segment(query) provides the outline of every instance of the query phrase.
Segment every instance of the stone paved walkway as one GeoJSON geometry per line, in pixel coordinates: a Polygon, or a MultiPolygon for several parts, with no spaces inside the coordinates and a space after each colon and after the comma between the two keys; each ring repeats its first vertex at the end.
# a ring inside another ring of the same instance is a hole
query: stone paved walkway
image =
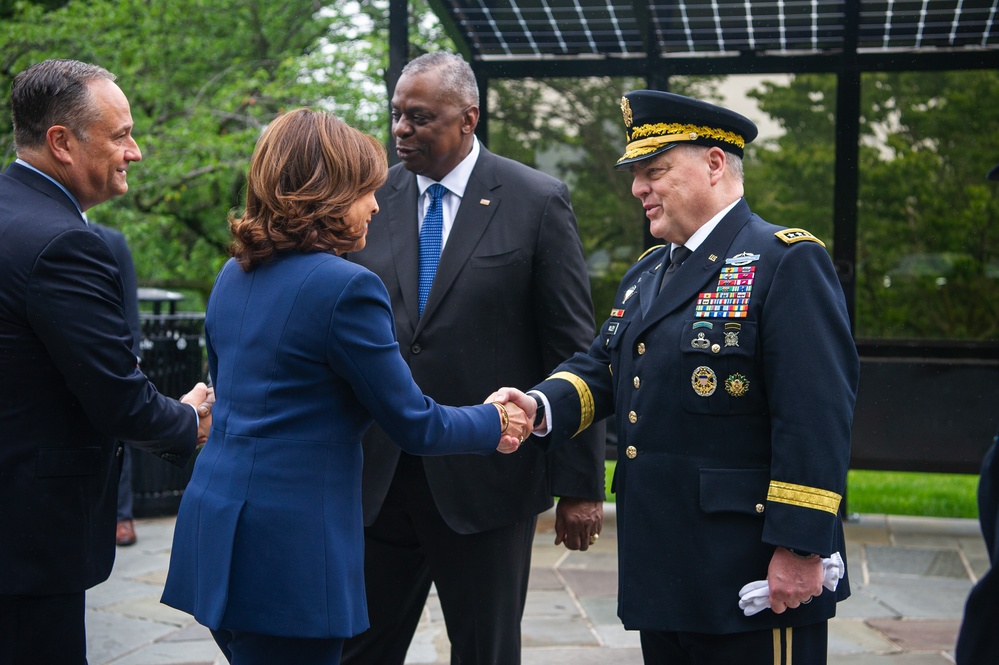
{"type": "MultiPolygon", "coordinates": [[[[973,582],[988,568],[988,558],[976,521],[871,515],[862,515],[846,525],[853,596],[839,606],[839,616],[830,624],[830,665],[941,665],[953,663],[953,648],[965,600],[973,582]]],[[[554,547],[553,512],[542,514],[535,543],[529,593],[523,626],[523,665],[633,665],[642,663],[638,634],[623,630],[616,616],[616,523],[612,504],[608,504],[603,532],[597,545],[584,554],[554,547]]],[[[167,567],[174,521],[171,517],[137,521],[138,544],[120,549],[111,579],[87,593],[88,648],[90,665],[222,665],[224,661],[207,632],[187,615],[158,603],[167,567]]],[[[449,663],[449,647],[437,597],[432,595],[406,661],[412,664],[444,665],[449,663]]]]}

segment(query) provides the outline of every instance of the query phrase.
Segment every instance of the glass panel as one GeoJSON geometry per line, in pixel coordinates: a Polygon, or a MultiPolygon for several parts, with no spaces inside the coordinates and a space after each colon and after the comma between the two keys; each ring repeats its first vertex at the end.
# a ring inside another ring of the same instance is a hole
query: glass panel
{"type": "Polygon", "coordinates": [[[863,108],[865,143],[861,152],[858,237],[857,338],[999,341],[999,183],[987,181],[986,174],[999,159],[999,73],[992,71],[914,72],[864,75],[863,80],[863,108]]]}

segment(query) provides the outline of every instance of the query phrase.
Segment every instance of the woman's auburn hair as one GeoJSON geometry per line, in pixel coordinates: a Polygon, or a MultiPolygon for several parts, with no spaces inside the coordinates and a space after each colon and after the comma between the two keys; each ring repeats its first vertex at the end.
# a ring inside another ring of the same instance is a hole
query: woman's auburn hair
{"type": "Polygon", "coordinates": [[[230,252],[246,272],[268,261],[279,251],[340,253],[351,249],[361,237],[364,229],[351,229],[344,219],[353,203],[362,196],[379,188],[387,179],[387,161],[385,149],[375,138],[351,127],[330,113],[302,108],[289,111],[272,121],[261,136],[252,155],[247,182],[246,204],[242,214],[230,213],[229,222],[233,240],[230,252]]]}

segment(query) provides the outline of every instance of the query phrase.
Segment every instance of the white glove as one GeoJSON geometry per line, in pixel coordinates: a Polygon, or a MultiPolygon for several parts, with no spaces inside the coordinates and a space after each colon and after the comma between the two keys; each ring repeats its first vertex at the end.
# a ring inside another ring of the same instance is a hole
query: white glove
{"type": "MultiPolygon", "coordinates": [[[[752,616],[770,607],[769,586],[767,580],[758,580],[745,585],[739,592],[740,597],[739,606],[746,616],[752,616]]],[[[830,557],[821,559],[823,567],[823,587],[834,592],[845,572],[845,565],[839,552],[835,552],[830,557]]]]}

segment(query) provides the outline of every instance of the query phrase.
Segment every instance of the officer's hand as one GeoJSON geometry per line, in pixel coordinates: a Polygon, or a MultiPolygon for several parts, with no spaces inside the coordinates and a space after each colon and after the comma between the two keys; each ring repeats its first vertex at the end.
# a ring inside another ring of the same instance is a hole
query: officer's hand
{"type": "Polygon", "coordinates": [[[771,610],[779,615],[789,608],[793,609],[809,602],[823,591],[823,569],[821,559],[817,556],[807,559],[797,557],[784,547],[776,547],[769,566],[767,580],[769,586],[771,610]]]}
{"type": "Polygon", "coordinates": [[[603,509],[602,502],[567,497],[562,497],[557,504],[555,529],[556,533],[555,546],[564,543],[569,550],[585,551],[598,540],[602,525],[603,509]]]}

